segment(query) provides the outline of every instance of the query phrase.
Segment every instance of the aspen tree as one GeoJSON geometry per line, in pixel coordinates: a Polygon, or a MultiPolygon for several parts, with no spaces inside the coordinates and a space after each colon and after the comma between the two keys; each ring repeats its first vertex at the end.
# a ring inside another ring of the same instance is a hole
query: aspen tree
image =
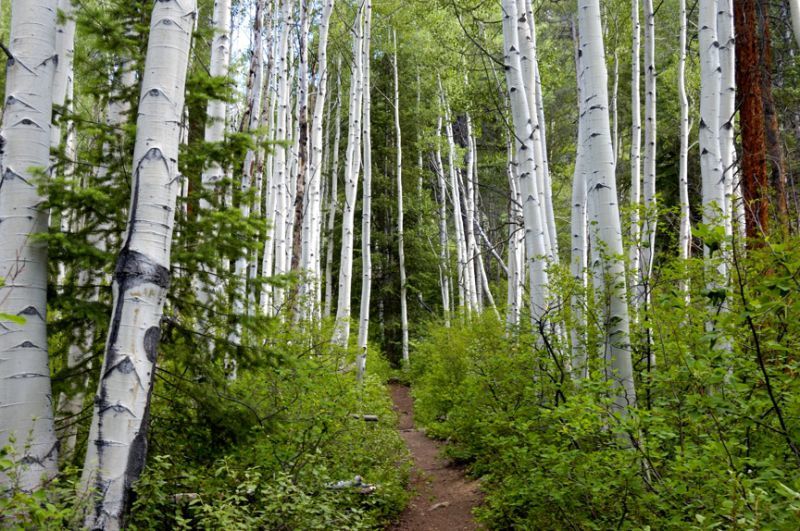
{"type": "MultiPolygon", "coordinates": [[[[294,199],[292,211],[294,218],[292,238],[291,263],[291,270],[295,272],[306,265],[302,257],[303,253],[308,254],[307,246],[310,242],[306,231],[304,238],[304,228],[308,228],[304,223],[307,206],[306,191],[310,142],[309,137],[308,112],[308,92],[309,88],[308,75],[308,33],[309,29],[308,4],[307,0],[299,0],[299,26],[298,43],[299,51],[297,108],[297,126],[298,130],[297,141],[298,145],[296,179],[294,199]]],[[[306,289],[301,289],[301,294],[305,294],[306,289]]]]}
{"type": "Polygon", "coordinates": [[[362,105],[362,120],[363,176],[362,199],[362,229],[361,233],[362,253],[362,285],[359,317],[358,350],[357,368],[359,381],[363,380],[367,357],[372,279],[372,254],[371,240],[372,208],[372,152],[371,129],[371,80],[370,76],[371,48],[371,31],[372,5],[371,0],[366,0],[364,4],[364,23],[362,52],[362,82],[363,86],[362,105]]]}
{"type": "Polygon", "coordinates": [[[650,288],[650,277],[652,273],[655,248],[657,218],[656,189],[656,129],[657,125],[656,116],[656,81],[655,58],[655,15],[653,0],[644,0],[643,6],[645,19],[644,44],[645,88],[645,120],[644,143],[643,188],[643,196],[644,216],[642,222],[642,232],[639,243],[640,251],[638,302],[649,306],[650,288]]]}
{"type": "Polygon", "coordinates": [[[36,169],[45,170],[49,167],[53,95],[52,91],[57,59],[55,54],[57,1],[53,0],[14,0],[11,4],[11,20],[9,50],[14,60],[9,61],[6,74],[6,97],[0,134],[4,141],[0,156],[0,276],[3,280],[0,290],[0,417],[0,448],[11,445],[15,452],[10,456],[15,462],[15,483],[4,473],[0,474],[0,490],[16,486],[25,491],[34,491],[57,473],[57,444],[53,423],[52,400],[46,325],[47,297],[47,248],[36,236],[47,231],[49,213],[40,206],[45,199],[38,193],[36,169]]]}
{"type": "Polygon", "coordinates": [[[355,203],[357,198],[358,176],[361,160],[361,120],[363,95],[362,48],[364,39],[363,16],[363,5],[357,9],[353,31],[353,65],[351,77],[348,129],[348,141],[345,159],[345,199],[342,216],[342,243],[341,247],[336,322],[333,338],[335,343],[344,346],[348,345],[350,330],[352,269],[353,260],[355,203]]]}
{"type": "MultiPolygon", "coordinates": [[[[630,220],[631,242],[629,250],[629,278],[634,285],[638,284],[640,275],[641,243],[641,231],[640,216],[642,165],[641,156],[642,131],[641,114],[641,60],[640,55],[641,47],[640,0],[632,0],[631,5],[632,36],[631,59],[631,140],[630,155],[631,173],[630,196],[630,220]]],[[[639,298],[635,297],[632,301],[633,309],[637,308],[639,298]]]]}
{"type": "Polygon", "coordinates": [[[154,3],[138,113],[136,141],[133,158],[132,192],[128,226],[113,278],[114,302],[105,355],[100,377],[81,484],[84,490],[93,490],[96,497],[86,516],[85,526],[94,529],[118,529],[122,527],[122,517],[130,499],[130,490],[144,467],[147,450],[147,429],[148,411],[160,333],[160,322],[169,284],[170,251],[177,195],[179,190],[178,153],[181,115],[183,110],[185,81],[195,14],[194,0],[170,0],[154,3]]]}
{"type": "Polygon", "coordinates": [[[592,246],[598,249],[598,260],[607,301],[605,312],[605,343],[606,377],[613,382],[616,394],[614,404],[616,411],[623,412],[636,404],[629,336],[629,317],[627,300],[622,237],[615,177],[615,167],[610,134],[606,68],[601,23],[599,0],[578,0],[578,17],[581,64],[580,82],[583,88],[582,94],[586,127],[583,143],[586,159],[593,163],[587,170],[587,201],[590,205],[592,246]]]}
{"type": "Polygon", "coordinates": [[[515,0],[503,0],[503,11],[504,58],[507,84],[511,104],[516,152],[517,173],[519,177],[525,232],[526,261],[530,285],[531,298],[531,317],[536,328],[543,319],[548,307],[549,294],[546,262],[547,252],[544,227],[542,225],[542,207],[537,189],[536,164],[534,152],[534,135],[529,105],[527,101],[519,50],[520,48],[516,22],[518,18],[515,0]]]}
{"type": "Polygon", "coordinates": [[[395,167],[397,190],[397,208],[398,256],[400,279],[401,331],[402,337],[402,361],[407,364],[409,360],[409,339],[407,305],[407,279],[405,265],[404,238],[404,216],[402,166],[402,150],[399,99],[398,55],[396,30],[392,29],[392,34],[394,46],[394,51],[392,63],[394,86],[394,119],[396,150],[396,162],[395,167]]]}
{"type": "Polygon", "coordinates": [[[443,314],[446,328],[450,326],[451,303],[450,293],[451,281],[448,254],[449,239],[447,229],[447,187],[441,153],[441,144],[442,116],[440,115],[437,120],[436,136],[435,167],[437,177],[438,191],[437,197],[438,205],[439,247],[439,271],[443,314]]]}
{"type": "MultiPolygon", "coordinates": [[[[678,185],[679,189],[679,213],[680,221],[678,242],[679,246],[679,257],[684,260],[690,258],[691,242],[691,226],[688,181],[688,153],[690,126],[689,121],[689,105],[686,88],[685,71],[686,67],[687,25],[686,0],[679,0],[680,26],[678,76],[678,90],[680,106],[680,140],[678,185]]],[[[688,283],[684,282],[682,286],[684,290],[688,292],[688,283]]]]}
{"type": "MultiPolygon", "coordinates": [[[[720,111],[718,124],[720,144],[720,156],[722,165],[725,200],[724,223],[726,239],[732,235],[732,221],[734,216],[733,191],[733,181],[736,174],[735,161],[736,156],[735,149],[734,119],[736,111],[735,48],[733,0],[719,0],[717,14],[720,66],[721,70],[720,103],[720,111]]],[[[759,111],[763,117],[763,108],[759,111]]],[[[759,97],[758,105],[762,105],[759,97]]]]}

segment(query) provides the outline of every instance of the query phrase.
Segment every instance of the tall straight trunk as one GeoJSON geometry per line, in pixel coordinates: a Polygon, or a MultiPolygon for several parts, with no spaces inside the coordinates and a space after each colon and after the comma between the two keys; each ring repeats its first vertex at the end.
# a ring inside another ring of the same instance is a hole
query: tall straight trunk
{"type": "Polygon", "coordinates": [[[765,119],[768,161],[771,168],[770,185],[774,192],[777,213],[782,231],[788,231],[789,227],[786,160],[783,147],[775,103],[772,92],[772,73],[773,63],[768,0],[759,0],[758,12],[761,25],[761,45],[759,49],[761,53],[762,77],[762,95],[765,119]]]}
{"type": "MultiPolygon", "coordinates": [[[[277,111],[275,131],[275,140],[279,142],[275,147],[271,180],[268,186],[270,197],[268,203],[272,208],[267,213],[271,218],[267,231],[262,270],[263,276],[280,275],[285,273],[285,236],[287,201],[286,196],[288,167],[286,142],[291,138],[287,123],[290,102],[289,73],[290,64],[288,39],[293,24],[291,0],[283,0],[281,12],[282,25],[277,57],[278,78],[277,89],[277,111]]],[[[278,288],[273,288],[266,284],[262,293],[262,309],[269,315],[275,315],[280,309],[282,302],[282,291],[278,288]]]]}
{"type": "Polygon", "coordinates": [[[447,188],[441,152],[441,140],[442,118],[440,114],[437,121],[435,162],[438,188],[438,194],[439,252],[439,270],[443,313],[446,328],[450,326],[451,301],[450,296],[450,286],[451,280],[448,253],[449,240],[447,230],[447,188]]]}
{"type": "MultiPolygon", "coordinates": [[[[641,29],[639,11],[639,0],[632,0],[631,4],[632,34],[631,83],[631,136],[630,159],[631,168],[630,195],[630,232],[631,244],[629,250],[629,277],[632,283],[638,284],[640,275],[641,243],[641,234],[640,215],[642,170],[641,163],[642,124],[641,119],[641,96],[640,92],[641,82],[641,61],[640,57],[641,43],[641,29]]],[[[637,298],[633,298],[634,311],[637,306],[637,298]]]]}
{"type": "Polygon", "coordinates": [[[518,181],[515,171],[516,165],[514,158],[513,142],[509,139],[507,147],[507,174],[510,192],[509,214],[508,279],[506,320],[508,327],[513,329],[520,325],[520,314],[522,309],[524,285],[524,244],[519,235],[524,233],[520,230],[519,221],[522,217],[521,200],[518,181]]]}
{"type": "Polygon", "coordinates": [[[132,192],[128,226],[113,278],[114,301],[105,355],[100,378],[81,483],[83,491],[96,489],[94,503],[86,515],[85,526],[92,529],[119,529],[130,499],[131,489],[144,467],[147,450],[148,411],[160,335],[160,322],[170,280],[170,252],[176,202],[179,187],[178,160],[180,124],[184,101],[185,81],[195,14],[195,3],[191,0],[155,2],[142,83],[133,160],[132,192]]]}
{"type": "Polygon", "coordinates": [[[622,412],[636,404],[629,336],[629,321],[623,253],[623,246],[615,177],[615,167],[610,134],[606,67],[602,34],[599,0],[578,0],[579,35],[581,58],[581,77],[586,124],[585,137],[583,143],[587,162],[591,160],[592,172],[587,179],[587,201],[592,204],[591,234],[594,247],[602,249],[600,257],[607,303],[605,310],[605,345],[606,375],[613,383],[616,394],[614,402],[616,410],[622,412]]]}
{"type": "MultiPolygon", "coordinates": [[[[15,485],[26,491],[36,490],[57,473],[57,443],[54,431],[46,324],[47,248],[36,236],[47,232],[49,214],[41,206],[45,199],[38,193],[35,169],[47,169],[49,165],[53,82],[57,60],[55,54],[57,0],[14,0],[11,4],[10,52],[15,59],[7,64],[5,105],[0,135],[4,139],[0,160],[0,276],[0,357],[0,448],[10,444],[14,449],[15,485]]],[[[0,473],[0,491],[12,487],[11,480],[5,473],[0,473]]]]}
{"type": "MultiPolygon", "coordinates": [[[[679,192],[679,216],[680,220],[678,244],[679,248],[679,257],[684,260],[690,258],[691,244],[691,225],[688,180],[688,153],[690,128],[689,119],[689,105],[686,88],[685,71],[686,66],[687,26],[686,0],[679,0],[680,24],[678,76],[678,89],[680,108],[680,136],[678,184],[679,192]]],[[[688,292],[688,282],[684,282],[682,286],[684,290],[688,292]]]]}
{"type": "Polygon", "coordinates": [[[371,289],[372,285],[371,210],[372,191],[371,122],[371,88],[370,69],[371,25],[372,7],[371,0],[366,0],[364,6],[364,39],[362,47],[363,88],[362,105],[363,180],[362,199],[362,232],[361,236],[362,250],[362,285],[360,307],[358,342],[359,351],[358,358],[358,380],[362,381],[366,365],[370,314],[371,289]]]}
{"type": "Polygon", "coordinates": [[[736,65],[736,80],[739,87],[739,110],[741,122],[742,147],[741,168],[745,205],[747,237],[755,239],[762,239],[762,234],[768,231],[768,206],[769,196],[766,157],[766,140],[763,101],[761,91],[762,85],[758,35],[758,21],[756,9],[756,0],[742,0],[735,2],[735,22],[738,51],[736,65]]]}
{"type": "Polygon", "coordinates": [[[363,4],[357,11],[353,31],[353,66],[351,72],[348,131],[348,141],[345,158],[345,199],[342,216],[342,242],[341,246],[336,321],[333,337],[334,343],[344,346],[348,344],[350,331],[352,275],[354,236],[354,221],[358,184],[358,175],[361,162],[361,127],[363,92],[362,54],[363,40],[363,4]]]}
{"type": "Polygon", "coordinates": [[[293,209],[294,219],[292,241],[291,270],[296,271],[305,265],[302,260],[303,253],[308,254],[308,246],[310,242],[306,235],[305,242],[303,237],[304,219],[307,206],[305,197],[307,180],[309,149],[308,102],[308,47],[307,38],[309,29],[308,10],[308,0],[299,0],[299,26],[298,45],[299,49],[298,82],[298,111],[297,115],[298,131],[298,147],[296,180],[293,209]]]}
{"type": "MultiPolygon", "coordinates": [[[[699,4],[698,22],[699,30],[698,40],[699,44],[701,75],[700,116],[699,142],[701,159],[703,223],[710,226],[721,226],[727,210],[720,145],[719,131],[721,73],[717,27],[718,0],[701,0],[699,4]]],[[[726,264],[722,261],[717,260],[716,269],[723,280],[726,276],[726,264]]],[[[708,264],[712,263],[712,249],[705,244],[704,255],[708,264]]],[[[709,279],[708,286],[711,290],[719,287],[719,279],[709,279]]]]}
{"type": "Polygon", "coordinates": [[[333,269],[335,220],[338,207],[338,187],[339,153],[341,133],[341,55],[337,59],[337,73],[335,127],[330,180],[330,186],[326,235],[327,240],[325,278],[325,296],[323,314],[326,318],[330,316],[333,297],[333,269]]]}
{"type": "Polygon", "coordinates": [[[481,284],[480,277],[476,270],[477,260],[477,248],[475,234],[475,202],[474,179],[475,168],[477,164],[475,144],[472,131],[472,121],[468,112],[466,118],[467,161],[463,186],[464,193],[465,233],[467,271],[469,275],[470,291],[470,308],[472,312],[481,312],[481,299],[479,295],[481,284]]]}
{"type": "Polygon", "coordinates": [[[644,0],[643,4],[645,21],[644,42],[645,92],[645,116],[643,182],[643,194],[644,216],[642,222],[642,231],[641,240],[639,302],[648,305],[650,294],[650,277],[652,273],[655,248],[657,221],[658,216],[656,198],[656,144],[657,114],[655,48],[655,14],[653,0],[644,0]]]}
{"type": "Polygon", "coordinates": [[[792,28],[796,42],[800,47],[800,0],[789,0],[790,7],[792,28]]]}
{"type": "Polygon", "coordinates": [[[394,121],[396,145],[396,166],[395,170],[397,187],[397,209],[398,255],[400,278],[401,331],[402,335],[402,357],[404,364],[409,362],[409,339],[407,305],[407,279],[405,265],[404,238],[404,214],[402,168],[402,149],[399,101],[398,52],[396,30],[393,29],[392,33],[394,46],[394,53],[392,62],[394,86],[394,121]]]}
{"type": "MultiPolygon", "coordinates": [[[[575,165],[573,177],[571,215],[571,251],[570,272],[577,286],[585,292],[587,285],[587,273],[588,258],[587,249],[588,242],[587,225],[587,167],[585,152],[587,121],[588,116],[585,111],[581,72],[581,62],[577,32],[573,20],[573,29],[575,45],[575,64],[578,82],[578,132],[575,165]]],[[[585,298],[579,294],[571,297],[570,305],[572,314],[572,328],[570,332],[571,350],[571,360],[574,380],[588,378],[589,371],[586,349],[586,319],[584,314],[585,298]]]]}
{"type": "MultiPolygon", "coordinates": [[[[252,31],[252,51],[246,91],[246,104],[241,126],[241,132],[253,134],[259,125],[261,114],[261,103],[263,68],[263,41],[262,26],[264,15],[265,0],[256,0],[252,31]]],[[[251,257],[248,242],[244,242],[240,255],[235,262],[234,277],[237,283],[233,299],[234,314],[241,316],[253,309],[248,306],[248,280],[250,268],[249,261],[251,257]]],[[[240,188],[241,194],[239,206],[242,218],[246,219],[251,216],[252,206],[250,195],[256,174],[257,154],[255,147],[246,150],[240,181],[240,188]]],[[[235,345],[241,341],[241,323],[237,322],[232,329],[231,340],[235,345]]]]}
{"type": "Polygon", "coordinates": [[[546,314],[549,297],[545,229],[542,225],[542,205],[539,200],[534,144],[535,140],[529,103],[527,101],[520,55],[520,47],[516,21],[518,20],[517,6],[514,0],[503,0],[503,11],[504,56],[507,86],[510,98],[516,146],[516,161],[522,199],[522,206],[525,230],[526,261],[530,285],[531,318],[536,329],[546,314]]]}
{"type": "MultiPolygon", "coordinates": [[[[330,20],[334,7],[334,0],[327,0],[324,5],[321,19],[319,25],[317,61],[318,77],[318,88],[314,105],[310,143],[310,166],[308,184],[308,215],[303,218],[304,227],[303,231],[309,241],[303,246],[302,267],[310,276],[306,291],[315,290],[314,306],[319,309],[320,277],[319,265],[321,250],[322,224],[322,200],[321,187],[322,183],[324,107],[327,99],[328,68],[327,49],[330,20]]],[[[339,126],[337,121],[336,126],[338,136],[339,126]]],[[[338,157],[338,153],[334,153],[334,157],[338,157]]],[[[334,184],[336,180],[335,174],[333,180],[334,184]]]]}
{"type": "Polygon", "coordinates": [[[734,22],[732,0],[718,0],[717,25],[721,74],[719,130],[720,146],[720,156],[722,164],[725,193],[725,210],[724,225],[726,238],[730,238],[732,233],[733,207],[733,178],[738,172],[735,167],[736,161],[734,130],[734,118],[736,109],[735,54],[734,22]]]}
{"type": "Polygon", "coordinates": [[[546,209],[544,163],[544,151],[541,139],[541,125],[539,120],[540,116],[536,96],[537,72],[537,62],[535,32],[529,0],[516,0],[517,12],[516,26],[523,85],[525,90],[525,98],[528,110],[528,118],[531,124],[532,142],[533,171],[538,202],[537,214],[540,218],[539,223],[542,228],[546,260],[551,261],[554,255],[546,209]]]}

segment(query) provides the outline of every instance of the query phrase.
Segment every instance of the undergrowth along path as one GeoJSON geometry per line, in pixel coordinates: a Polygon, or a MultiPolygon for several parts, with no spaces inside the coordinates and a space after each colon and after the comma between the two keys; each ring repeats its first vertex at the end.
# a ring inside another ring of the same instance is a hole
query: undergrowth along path
{"type": "Polygon", "coordinates": [[[431,440],[421,431],[414,428],[413,402],[409,387],[401,384],[390,384],[390,391],[394,406],[399,415],[398,429],[410,452],[413,460],[411,487],[414,492],[414,496],[396,524],[390,527],[390,531],[463,531],[480,529],[472,515],[472,509],[482,501],[477,481],[469,480],[462,469],[440,456],[440,450],[444,443],[431,440]]]}

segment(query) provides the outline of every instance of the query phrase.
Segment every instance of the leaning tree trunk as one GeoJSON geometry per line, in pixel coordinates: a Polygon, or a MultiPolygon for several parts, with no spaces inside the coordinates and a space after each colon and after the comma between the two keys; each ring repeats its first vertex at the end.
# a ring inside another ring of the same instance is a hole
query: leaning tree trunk
{"type": "Polygon", "coordinates": [[[590,221],[593,246],[599,250],[598,256],[606,293],[605,324],[605,343],[606,377],[612,381],[615,391],[614,407],[619,413],[636,404],[629,336],[629,321],[623,253],[623,246],[615,177],[615,167],[610,133],[606,67],[601,22],[599,0],[578,0],[579,37],[581,58],[581,80],[584,89],[582,95],[585,108],[586,128],[584,142],[585,154],[593,169],[587,183],[587,201],[593,204],[590,209],[593,217],[590,221]]]}
{"type": "Polygon", "coordinates": [[[371,28],[372,7],[371,0],[366,0],[364,6],[365,11],[364,20],[364,38],[362,46],[363,89],[362,102],[363,183],[362,200],[362,232],[361,236],[362,250],[362,285],[359,318],[357,376],[359,382],[363,380],[367,356],[372,279],[371,230],[372,216],[371,207],[372,193],[371,94],[370,64],[371,28]]]}
{"type": "Polygon", "coordinates": [[[138,113],[136,142],[134,147],[131,201],[127,231],[113,278],[114,301],[104,360],[97,392],[82,479],[82,490],[94,490],[94,498],[85,520],[85,526],[92,529],[119,529],[130,498],[131,489],[143,469],[146,457],[148,413],[160,333],[160,322],[170,280],[170,251],[177,195],[180,187],[178,160],[180,125],[183,110],[185,81],[195,14],[195,2],[191,0],[168,0],[154,3],[138,113]]]}
{"type": "Polygon", "coordinates": [[[0,280],[0,358],[0,448],[12,444],[16,475],[14,485],[5,473],[0,473],[0,490],[15,486],[27,491],[35,490],[57,473],[57,444],[54,428],[46,326],[47,246],[35,236],[47,232],[48,214],[41,206],[45,199],[37,193],[37,169],[47,169],[49,165],[52,109],[52,88],[55,69],[56,0],[14,0],[11,5],[11,30],[9,50],[13,58],[7,66],[5,107],[0,135],[4,141],[0,158],[0,280]]]}

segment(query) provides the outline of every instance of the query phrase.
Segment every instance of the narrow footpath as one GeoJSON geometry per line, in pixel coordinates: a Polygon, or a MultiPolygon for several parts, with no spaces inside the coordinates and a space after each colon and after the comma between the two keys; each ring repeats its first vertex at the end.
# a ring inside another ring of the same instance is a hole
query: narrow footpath
{"type": "Polygon", "coordinates": [[[427,438],[423,432],[414,428],[413,403],[408,386],[393,383],[390,387],[391,396],[399,416],[399,430],[413,458],[411,485],[414,496],[396,524],[390,527],[390,531],[462,531],[479,529],[471,513],[472,508],[479,504],[481,500],[477,482],[467,479],[463,470],[439,455],[443,444],[427,438]]]}

